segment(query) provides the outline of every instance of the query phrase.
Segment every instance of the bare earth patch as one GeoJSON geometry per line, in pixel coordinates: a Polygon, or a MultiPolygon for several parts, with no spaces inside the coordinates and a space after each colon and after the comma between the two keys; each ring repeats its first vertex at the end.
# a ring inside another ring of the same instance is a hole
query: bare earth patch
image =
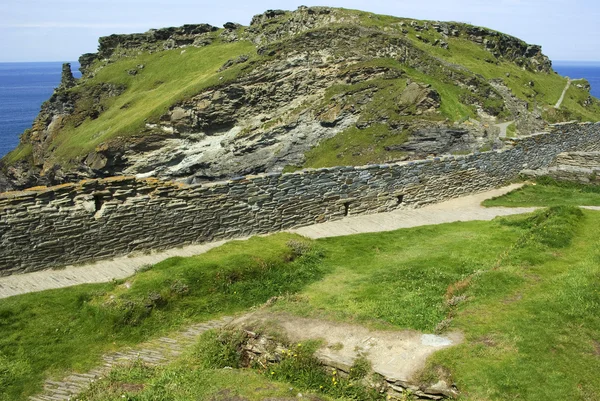
{"type": "Polygon", "coordinates": [[[339,322],[305,318],[279,313],[271,313],[261,311],[236,319],[230,324],[250,329],[257,326],[270,327],[284,335],[291,342],[299,343],[309,340],[322,340],[322,345],[314,355],[328,365],[338,367],[347,372],[356,358],[363,356],[371,362],[373,371],[387,378],[406,383],[414,382],[417,374],[424,368],[427,358],[435,352],[461,343],[464,338],[461,332],[452,332],[442,336],[424,333],[413,330],[383,331],[371,330],[362,326],[339,322]]]}

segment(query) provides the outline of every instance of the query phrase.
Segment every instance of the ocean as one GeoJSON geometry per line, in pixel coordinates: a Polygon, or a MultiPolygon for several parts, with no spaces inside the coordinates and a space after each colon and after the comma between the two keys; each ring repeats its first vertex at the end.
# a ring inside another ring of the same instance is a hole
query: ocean
{"type": "MultiPolygon", "coordinates": [[[[61,77],[62,62],[38,62],[34,63],[0,63],[0,158],[17,146],[20,134],[26,129],[31,127],[32,122],[39,112],[42,103],[52,95],[54,88],[59,85],[61,77]]],[[[76,77],[80,76],[78,63],[72,63],[73,72],[76,77]]]]}
{"type": "Polygon", "coordinates": [[[570,77],[571,79],[583,78],[587,79],[591,85],[591,94],[600,99],[600,62],[584,62],[562,61],[555,61],[553,64],[553,69],[561,75],[570,77]]]}
{"type": "MultiPolygon", "coordinates": [[[[19,136],[25,129],[30,128],[33,121],[39,112],[42,103],[50,97],[54,89],[60,84],[62,62],[40,62],[38,63],[0,63],[0,158],[16,147],[19,141],[19,136]]],[[[591,93],[600,99],[600,62],[579,62],[559,61],[553,63],[553,67],[559,74],[573,78],[586,78],[592,85],[591,93]]],[[[79,65],[75,61],[72,65],[73,72],[76,77],[80,76],[78,69],[79,65]]]]}

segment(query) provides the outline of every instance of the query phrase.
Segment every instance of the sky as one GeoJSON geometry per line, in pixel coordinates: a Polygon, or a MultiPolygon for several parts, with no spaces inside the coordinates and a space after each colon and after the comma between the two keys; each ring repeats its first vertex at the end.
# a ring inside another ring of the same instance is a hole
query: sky
{"type": "Polygon", "coordinates": [[[367,1],[347,0],[322,0],[317,2],[285,0],[245,0],[101,0],[0,0],[0,62],[37,61],[75,61],[82,53],[96,52],[98,37],[118,33],[144,32],[151,28],[178,26],[189,23],[207,23],[218,26],[230,21],[248,25],[253,15],[272,9],[294,10],[301,5],[321,5],[362,10],[408,18],[465,22],[490,28],[519,37],[529,43],[542,45],[544,53],[553,60],[600,61],[600,0],[371,0],[367,1]]]}

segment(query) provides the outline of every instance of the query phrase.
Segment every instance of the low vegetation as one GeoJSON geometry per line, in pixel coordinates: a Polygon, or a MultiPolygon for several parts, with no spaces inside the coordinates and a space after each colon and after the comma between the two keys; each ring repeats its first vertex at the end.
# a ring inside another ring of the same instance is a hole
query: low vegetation
{"type": "Polygon", "coordinates": [[[129,280],[97,285],[86,285],[8,298],[0,302],[0,376],[5,400],[20,399],[39,391],[42,379],[46,376],[60,376],[70,369],[85,370],[99,363],[99,356],[108,351],[139,342],[196,321],[202,321],[237,312],[265,302],[271,297],[297,292],[308,283],[322,277],[323,271],[317,262],[322,256],[299,237],[283,234],[264,238],[256,238],[242,242],[232,242],[197,258],[172,258],[135,275],[129,280]]]}
{"type": "Polygon", "coordinates": [[[408,135],[402,131],[398,132],[391,131],[387,125],[379,124],[363,129],[352,127],[330,139],[325,140],[305,154],[306,160],[302,167],[318,168],[345,165],[365,165],[400,159],[406,153],[399,151],[392,151],[386,150],[387,146],[403,143],[408,135]]]}
{"type": "MultiPolygon", "coordinates": [[[[77,399],[81,401],[108,401],[137,400],[141,401],[170,400],[203,400],[226,401],[256,401],[261,400],[284,401],[296,398],[300,391],[289,383],[275,382],[267,376],[255,371],[231,369],[216,369],[203,367],[201,358],[193,353],[189,353],[168,367],[151,367],[138,362],[113,370],[107,379],[96,382],[89,391],[77,399]]],[[[327,401],[332,399],[322,396],[317,397],[313,394],[302,392],[303,396],[313,401],[327,401]]]]}
{"type": "Polygon", "coordinates": [[[505,195],[484,201],[483,205],[489,207],[499,206],[510,207],[528,207],[539,206],[537,207],[564,205],[579,206],[600,206],[600,187],[596,186],[565,182],[559,182],[552,179],[544,177],[536,180],[534,183],[530,183],[505,195]]]}
{"type": "MultiPolygon", "coordinates": [[[[252,365],[255,371],[271,379],[279,382],[288,383],[303,391],[317,392],[335,399],[347,399],[367,401],[384,400],[385,396],[366,386],[362,379],[371,374],[370,366],[363,358],[358,358],[351,369],[351,374],[347,376],[339,374],[337,369],[323,367],[313,353],[321,346],[317,340],[294,344],[286,344],[287,352],[284,352],[280,362],[268,365],[257,363],[252,365]]],[[[242,335],[243,331],[234,329],[218,332],[206,333],[200,340],[194,353],[205,368],[219,369],[242,366],[244,354],[241,348],[244,339],[242,335]]]]}
{"type": "MultiPolygon", "coordinates": [[[[88,118],[83,121],[72,118],[72,124],[64,127],[52,142],[53,156],[62,161],[67,161],[77,156],[91,152],[97,145],[119,137],[138,135],[144,130],[146,123],[157,122],[158,118],[167,111],[170,106],[201,92],[205,89],[229,82],[237,77],[246,65],[237,65],[219,73],[219,68],[227,61],[243,54],[256,55],[256,48],[249,42],[242,41],[234,43],[217,43],[201,48],[191,47],[184,50],[178,49],[152,53],[143,53],[134,56],[124,57],[118,61],[102,67],[95,76],[69,90],[76,92],[91,90],[95,85],[108,84],[127,89],[117,97],[106,97],[101,100],[101,109],[106,110],[94,119],[88,118]],[[129,71],[138,71],[131,75],[129,71]]],[[[8,156],[8,161],[14,161],[26,158],[32,152],[26,149],[27,144],[22,144],[8,156]]],[[[98,66],[104,61],[97,61],[98,66]]],[[[86,105],[78,105],[84,109],[86,105]]]]}
{"type": "MultiPolygon", "coordinates": [[[[562,205],[486,222],[463,222],[311,241],[287,234],[234,242],[198,257],[169,259],[123,282],[76,287],[9,298],[0,302],[0,382],[6,399],[24,399],[39,389],[43,377],[59,377],[72,369],[83,371],[97,363],[100,353],[157,336],[188,323],[244,311],[277,295],[277,301],[264,306],[272,310],[390,330],[407,329],[441,333],[458,329],[466,335],[463,344],[435,353],[419,376],[422,383],[434,383],[441,379],[457,385],[463,400],[596,400],[600,390],[600,319],[600,247],[600,213],[562,205]]],[[[291,355],[280,364],[244,369],[239,350],[242,339],[233,332],[206,332],[191,351],[168,366],[155,368],[135,364],[114,370],[108,378],[98,382],[81,398],[86,400],[149,399],[249,400],[284,399],[301,393],[317,400],[376,400],[382,396],[366,388],[359,377],[340,378],[319,366],[312,354],[318,344],[290,345],[291,355]]],[[[571,199],[583,194],[595,195],[594,190],[545,182],[530,187],[564,191],[571,199]]],[[[537,202],[553,201],[543,193],[537,195],[537,202]]]]}

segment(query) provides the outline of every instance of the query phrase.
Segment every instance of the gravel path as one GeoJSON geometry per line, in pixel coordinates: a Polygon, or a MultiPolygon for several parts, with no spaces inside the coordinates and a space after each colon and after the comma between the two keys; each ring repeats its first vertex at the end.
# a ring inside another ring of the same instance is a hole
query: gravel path
{"type": "MultiPolygon", "coordinates": [[[[308,226],[289,231],[313,238],[318,238],[349,235],[360,233],[388,231],[403,228],[459,221],[480,220],[490,220],[498,216],[524,213],[534,210],[534,208],[484,208],[480,206],[481,201],[495,196],[499,196],[519,187],[519,185],[512,185],[503,188],[459,198],[418,209],[398,210],[387,213],[357,216],[350,216],[342,220],[308,226]]],[[[137,269],[149,264],[154,264],[174,256],[191,256],[201,254],[226,242],[226,240],[206,244],[186,246],[148,254],[131,255],[79,266],[69,266],[60,270],[48,270],[25,274],[0,277],[0,298],[50,289],[60,288],[87,283],[98,283],[125,278],[134,274],[137,269]]]]}

